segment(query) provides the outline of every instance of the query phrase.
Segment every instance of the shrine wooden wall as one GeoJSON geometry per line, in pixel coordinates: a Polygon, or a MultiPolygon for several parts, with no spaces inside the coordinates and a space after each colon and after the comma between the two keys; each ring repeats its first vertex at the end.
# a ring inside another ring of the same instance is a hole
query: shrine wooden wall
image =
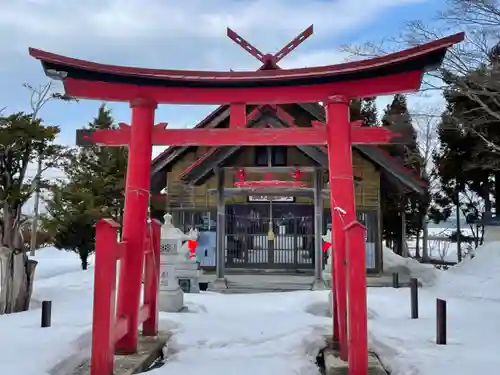
{"type": "MultiPolygon", "coordinates": [[[[179,175],[199,157],[206,153],[207,147],[200,147],[195,151],[187,153],[177,162],[167,174],[168,195],[166,199],[166,210],[185,209],[216,209],[216,195],[209,193],[209,189],[216,189],[215,176],[209,178],[205,184],[200,186],[189,186],[179,180],[179,175]]],[[[355,176],[361,178],[355,189],[356,197],[356,202],[358,209],[378,209],[380,205],[380,172],[373,163],[354,150],[353,155],[353,170],[355,176]]],[[[290,166],[314,166],[314,162],[297,149],[292,147],[287,150],[287,160],[290,166]]],[[[255,147],[247,147],[247,149],[234,158],[232,165],[240,167],[253,166],[255,159],[255,147]]],[[[248,199],[244,196],[226,198],[226,204],[246,203],[248,199]]],[[[236,178],[233,174],[225,173],[225,187],[233,187],[236,178]]],[[[249,174],[246,180],[259,180],[263,179],[263,174],[249,174]]],[[[313,203],[310,197],[297,197],[296,203],[313,203]]],[[[274,178],[279,179],[290,180],[290,176],[286,174],[273,174],[274,178]]],[[[306,174],[304,178],[312,188],[313,180],[313,174],[306,174]]],[[[329,199],[324,199],[325,209],[330,207],[329,199]]],[[[324,177],[325,187],[329,177],[325,170],[324,177]]]]}

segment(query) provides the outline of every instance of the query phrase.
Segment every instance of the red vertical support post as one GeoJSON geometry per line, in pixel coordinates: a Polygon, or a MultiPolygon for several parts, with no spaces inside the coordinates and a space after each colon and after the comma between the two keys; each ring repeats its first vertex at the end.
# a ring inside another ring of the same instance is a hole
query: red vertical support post
{"type": "Polygon", "coordinates": [[[121,264],[118,303],[118,317],[127,316],[129,327],[124,337],[117,342],[116,351],[122,354],[131,354],[137,352],[138,338],[139,313],[144,253],[150,190],[152,143],[152,135],[154,124],[154,115],[157,104],[151,100],[137,99],[131,102],[132,114],[131,133],[130,137],[125,194],[125,202],[123,222],[123,240],[127,242],[127,251],[124,259],[121,264]]]}
{"type": "Polygon", "coordinates": [[[101,219],[96,225],[95,262],[94,290],[92,336],[91,375],[110,375],[113,373],[114,355],[114,334],[113,330],[115,323],[116,274],[116,266],[117,256],[116,252],[118,224],[110,220],[101,219]]]}
{"type": "Polygon", "coordinates": [[[339,332],[340,332],[339,325],[337,309],[338,304],[337,301],[337,293],[335,269],[335,261],[333,247],[333,224],[332,227],[332,240],[331,238],[332,243],[330,247],[331,257],[332,258],[331,263],[332,264],[331,275],[332,275],[331,280],[332,300],[333,306],[332,310],[333,324],[333,341],[340,343],[339,332]]]}
{"type": "Polygon", "coordinates": [[[346,250],[344,226],[355,218],[354,182],[353,177],[351,135],[351,127],[349,119],[349,98],[342,95],[336,95],[328,98],[325,103],[326,109],[326,119],[329,168],[330,198],[332,221],[332,235],[333,269],[332,273],[335,278],[334,300],[336,316],[338,321],[338,338],[340,346],[340,357],[346,361],[348,349],[347,343],[346,298],[346,283],[345,258],[346,250]]]}
{"type": "Polygon", "coordinates": [[[231,103],[230,106],[230,128],[243,128],[245,127],[247,122],[246,115],[246,104],[244,103],[231,103]]]}
{"type": "Polygon", "coordinates": [[[366,264],[365,241],[365,227],[357,221],[353,221],[345,227],[347,243],[348,284],[348,294],[349,348],[348,357],[349,375],[368,375],[367,307],[366,294],[366,264]]]}
{"type": "Polygon", "coordinates": [[[152,247],[150,252],[146,257],[146,272],[144,298],[144,304],[149,305],[149,318],[143,322],[143,336],[156,336],[158,332],[158,322],[159,312],[158,308],[159,298],[159,283],[160,261],[160,248],[161,240],[160,236],[161,228],[161,223],[157,220],[153,219],[149,227],[152,233],[148,234],[151,236],[150,242],[152,247]]]}

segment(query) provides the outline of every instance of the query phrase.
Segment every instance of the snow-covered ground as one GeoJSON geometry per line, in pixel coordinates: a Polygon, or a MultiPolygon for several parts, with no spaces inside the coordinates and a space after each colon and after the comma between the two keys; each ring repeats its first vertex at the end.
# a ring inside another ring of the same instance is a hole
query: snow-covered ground
{"type": "MultiPolygon", "coordinates": [[[[53,247],[47,247],[38,250],[35,252],[35,256],[30,258],[38,261],[35,277],[36,280],[45,279],[62,274],[81,270],[81,265],[78,259],[79,259],[76,253],[70,252],[64,252],[53,247]]],[[[90,256],[89,263],[92,264],[94,257],[90,256]]]]}
{"type": "MultiPolygon", "coordinates": [[[[443,374],[466,375],[496,373],[500,367],[500,357],[496,351],[500,346],[500,292],[498,288],[500,281],[500,242],[496,242],[478,248],[473,259],[469,259],[447,271],[437,271],[434,285],[419,291],[420,319],[410,320],[409,290],[405,289],[373,289],[369,291],[368,303],[372,318],[369,323],[373,347],[392,374],[409,375],[433,375],[443,374]],[[435,313],[436,297],[447,300],[448,330],[448,346],[439,346],[435,344],[435,313]]],[[[417,273],[427,272],[418,267],[417,273]]]]}
{"type": "MultiPolygon", "coordinates": [[[[420,320],[409,320],[409,289],[373,288],[368,293],[370,341],[373,348],[393,375],[439,375],[446,373],[457,375],[471,375],[494,372],[500,365],[497,349],[500,345],[500,291],[500,242],[479,248],[475,257],[448,271],[442,271],[387,254],[384,263],[407,267],[410,273],[425,281],[425,286],[420,292],[420,320]],[[435,297],[448,300],[448,346],[435,345],[435,297]]],[[[184,296],[190,313],[161,314],[161,328],[172,330],[174,335],[168,349],[169,359],[164,366],[152,371],[152,375],[187,375],[203,373],[226,374],[307,374],[319,374],[313,359],[323,344],[322,335],[331,332],[331,318],[325,316],[328,309],[328,291],[261,294],[225,295],[206,293],[184,296]]],[[[93,269],[79,271],[79,258],[75,254],[50,250],[46,254],[38,254],[39,264],[32,311],[0,317],[0,374],[61,375],[89,355],[93,277],[93,269]],[[45,298],[53,301],[53,322],[51,328],[40,329],[39,302],[45,298]]]]}

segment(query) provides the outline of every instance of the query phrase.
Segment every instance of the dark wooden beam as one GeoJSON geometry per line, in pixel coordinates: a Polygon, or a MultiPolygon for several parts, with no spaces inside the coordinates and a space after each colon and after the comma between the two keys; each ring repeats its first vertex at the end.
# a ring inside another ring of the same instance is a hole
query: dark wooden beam
{"type": "MultiPolygon", "coordinates": [[[[221,122],[228,118],[230,111],[229,105],[223,105],[216,109],[211,113],[195,127],[212,128],[217,127],[221,122]]],[[[189,147],[172,147],[175,149],[170,153],[168,154],[164,160],[159,160],[153,165],[152,169],[152,173],[154,174],[163,169],[179,157],[189,149],[189,147]]]]}
{"type": "Polygon", "coordinates": [[[218,149],[211,155],[202,161],[189,172],[184,174],[181,179],[188,181],[192,184],[198,184],[202,180],[210,173],[214,171],[214,167],[218,167],[228,158],[238,151],[240,148],[239,146],[229,147],[226,146],[218,149]]]}
{"type": "Polygon", "coordinates": [[[225,258],[225,207],[224,170],[218,168],[216,169],[217,191],[217,220],[216,241],[217,245],[216,252],[216,276],[218,280],[224,278],[225,258]]]}
{"type": "MultiPolygon", "coordinates": [[[[232,148],[226,148],[225,151],[218,150],[202,161],[182,178],[194,184],[205,179],[204,178],[209,174],[213,172],[213,168],[217,165],[219,166],[232,155],[242,147],[240,146],[235,146],[232,148]]],[[[263,111],[260,115],[252,119],[252,122],[247,125],[250,127],[261,128],[266,125],[269,125],[276,130],[281,129],[287,129],[287,125],[283,119],[276,117],[276,114],[268,111],[263,111]]],[[[325,152],[321,151],[318,147],[310,146],[299,146],[295,145],[300,151],[324,168],[328,168],[328,158],[325,152]]],[[[289,171],[293,172],[296,168],[291,166],[289,171]]],[[[269,167],[262,167],[265,174],[264,169],[269,167]]],[[[299,168],[304,171],[300,166],[299,168]]],[[[246,167],[245,170],[249,171],[246,167]]]]}
{"type": "MultiPolygon", "coordinates": [[[[394,161],[387,160],[382,149],[376,146],[366,145],[353,145],[353,148],[357,150],[369,160],[375,164],[381,167],[384,175],[388,176],[392,183],[399,187],[404,191],[414,191],[420,194],[423,194],[425,189],[419,178],[410,171],[402,167],[396,168],[394,161]]],[[[314,119],[318,121],[325,122],[326,118],[324,107],[317,103],[298,103],[297,105],[314,119]]]]}
{"type": "Polygon", "coordinates": [[[409,170],[403,166],[398,164],[396,161],[385,155],[384,151],[377,148],[363,145],[356,146],[358,151],[373,162],[381,167],[386,172],[385,174],[390,178],[392,183],[396,182],[396,186],[402,187],[404,191],[414,191],[418,193],[423,194],[425,190],[425,184],[421,181],[409,170]]]}
{"type": "Polygon", "coordinates": [[[322,170],[316,169],[314,173],[314,256],[315,264],[314,262],[315,278],[317,283],[321,282],[322,276],[322,265],[323,261],[322,246],[322,233],[323,205],[323,201],[321,191],[323,182],[322,175],[322,170]]]}

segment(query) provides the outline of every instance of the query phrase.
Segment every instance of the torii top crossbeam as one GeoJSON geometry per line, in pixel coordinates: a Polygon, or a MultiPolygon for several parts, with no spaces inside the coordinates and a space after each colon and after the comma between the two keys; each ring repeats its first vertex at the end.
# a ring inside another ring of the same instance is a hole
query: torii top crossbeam
{"type": "Polygon", "coordinates": [[[442,39],[385,56],[361,61],[311,68],[272,70],[260,70],[256,72],[235,72],[167,70],[136,68],[101,64],[67,57],[31,48],[29,51],[32,56],[41,61],[47,75],[62,80],[67,95],[78,98],[113,101],[129,101],[133,98],[146,97],[160,103],[183,104],[222,104],[226,103],[273,104],[321,101],[334,94],[353,98],[383,95],[419,90],[423,73],[440,65],[448,48],[464,39],[464,34],[460,33],[442,39]]]}

